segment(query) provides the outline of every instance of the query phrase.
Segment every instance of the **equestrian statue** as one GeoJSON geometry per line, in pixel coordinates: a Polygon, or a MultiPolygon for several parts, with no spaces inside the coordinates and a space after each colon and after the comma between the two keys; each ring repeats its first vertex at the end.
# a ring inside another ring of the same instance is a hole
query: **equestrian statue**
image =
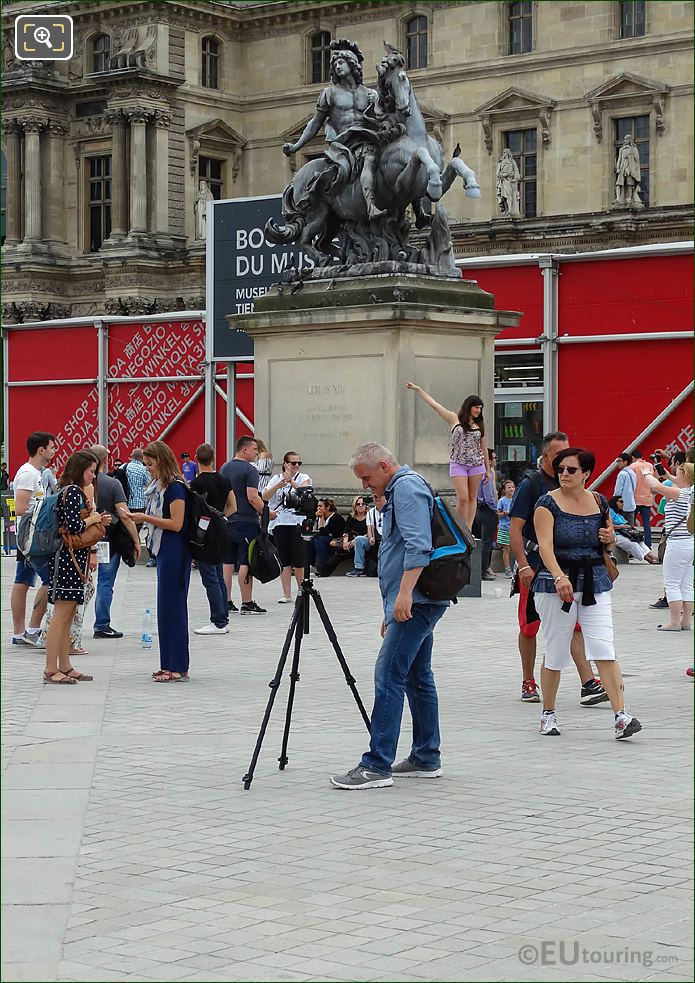
{"type": "Polygon", "coordinates": [[[390,261],[427,266],[429,274],[456,275],[446,212],[438,202],[460,175],[468,197],[481,197],[474,172],[461,160],[459,146],[445,166],[442,146],[428,133],[407,75],[403,54],[385,42],[385,55],[376,67],[378,79],[376,91],[363,85],[363,54],[355,43],[345,38],[331,41],[330,85],[320,93],[315,113],[296,143],[285,143],[282,151],[290,157],[316,137],[323,126],[328,146],[322,156],[301,166],[283,194],[284,227],[269,220],[264,231],[269,243],[295,244],[320,267],[346,267],[390,261]],[[429,229],[429,236],[419,246],[410,242],[411,221],[406,210],[410,208],[417,229],[429,229]]]}

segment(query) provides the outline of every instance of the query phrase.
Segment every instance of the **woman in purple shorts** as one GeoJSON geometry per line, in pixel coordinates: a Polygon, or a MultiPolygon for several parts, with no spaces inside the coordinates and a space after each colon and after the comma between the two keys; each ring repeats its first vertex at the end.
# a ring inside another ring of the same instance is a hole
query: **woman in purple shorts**
{"type": "Polygon", "coordinates": [[[483,419],[483,402],[479,396],[471,395],[466,398],[458,414],[442,406],[420,387],[415,384],[408,382],[405,387],[415,392],[447,423],[451,431],[450,475],[457,498],[457,512],[468,528],[472,527],[476,513],[476,503],[478,488],[482,479],[490,477],[490,464],[483,419]]]}

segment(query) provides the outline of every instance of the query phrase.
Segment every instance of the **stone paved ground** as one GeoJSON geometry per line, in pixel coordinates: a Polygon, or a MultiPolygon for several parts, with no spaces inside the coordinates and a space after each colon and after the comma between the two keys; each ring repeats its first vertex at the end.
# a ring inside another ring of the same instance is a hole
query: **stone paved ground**
{"type": "MultiPolygon", "coordinates": [[[[271,609],[265,619],[235,618],[228,637],[192,639],[192,682],[157,686],[148,679],[157,655],[140,650],[138,635],[144,607],[154,601],[154,572],[140,567],[119,577],[113,622],[127,632],[120,643],[88,639],[90,655],[78,664],[97,678],[68,690],[41,685],[41,655],[7,645],[10,629],[3,631],[3,980],[64,981],[517,980],[692,980],[692,684],[684,675],[693,636],[657,635],[648,602],[660,594],[660,569],[630,566],[616,587],[616,624],[629,701],[644,722],[644,732],[628,744],[614,742],[609,708],[581,709],[576,676],[568,670],[560,692],[563,737],[545,741],[536,733],[538,707],[520,704],[513,604],[485,584],[485,597],[452,608],[437,633],[436,666],[442,706],[445,776],[434,782],[409,781],[388,789],[351,794],[330,788],[327,777],[356,763],[366,743],[363,725],[318,623],[304,646],[287,771],[276,770],[284,700],[273,720],[252,789],[244,792],[240,779],[247,768],[290,610],[276,605],[276,585],[261,588],[257,597],[271,609]]],[[[366,704],[371,705],[371,673],[378,642],[379,607],[375,581],[318,580],[366,704]]],[[[195,576],[191,591],[192,627],[206,620],[203,589],[195,576]]],[[[12,560],[3,559],[3,616],[8,617],[12,560]]]]}

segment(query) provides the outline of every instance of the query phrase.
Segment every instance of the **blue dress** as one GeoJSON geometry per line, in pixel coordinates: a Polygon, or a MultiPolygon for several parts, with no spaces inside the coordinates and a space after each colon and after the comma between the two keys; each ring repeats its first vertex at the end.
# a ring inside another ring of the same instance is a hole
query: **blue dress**
{"type": "MultiPolygon", "coordinates": [[[[182,530],[178,532],[163,530],[156,559],[157,569],[157,619],[161,669],[183,674],[189,671],[189,638],[187,602],[191,570],[191,557],[182,530]]],[[[180,500],[186,501],[186,490],[181,482],[175,481],[165,490],[162,513],[164,519],[171,518],[170,506],[173,501],[180,500]]]]}

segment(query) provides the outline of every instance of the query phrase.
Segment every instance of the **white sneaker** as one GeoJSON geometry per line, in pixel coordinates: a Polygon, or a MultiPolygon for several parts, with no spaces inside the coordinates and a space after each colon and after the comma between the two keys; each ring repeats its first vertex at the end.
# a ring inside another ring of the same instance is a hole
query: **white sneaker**
{"type": "Polygon", "coordinates": [[[200,635],[213,635],[229,633],[229,626],[219,627],[211,623],[203,627],[194,630],[194,633],[200,635]]]}
{"type": "Polygon", "coordinates": [[[561,733],[558,724],[556,713],[555,711],[544,711],[541,717],[540,726],[540,733],[545,736],[560,736],[561,733]]]}
{"type": "Polygon", "coordinates": [[[294,599],[290,596],[284,596],[280,598],[279,598],[277,603],[281,604],[285,604],[292,603],[294,599]]]}
{"type": "Polygon", "coordinates": [[[628,738],[641,731],[642,726],[637,718],[624,711],[620,711],[616,714],[615,721],[615,736],[616,740],[628,738]]]}

